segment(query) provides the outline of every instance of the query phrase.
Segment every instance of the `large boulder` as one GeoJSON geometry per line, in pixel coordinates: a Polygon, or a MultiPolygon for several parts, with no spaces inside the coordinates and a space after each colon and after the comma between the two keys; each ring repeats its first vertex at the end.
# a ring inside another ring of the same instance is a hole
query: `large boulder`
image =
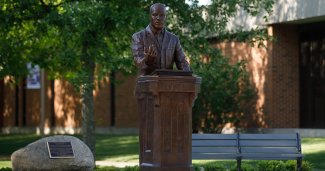
{"type": "Polygon", "coordinates": [[[89,147],[76,137],[70,136],[60,135],[52,136],[40,139],[28,145],[27,146],[16,151],[11,155],[12,167],[13,171],[78,171],[90,171],[94,169],[95,165],[94,157],[89,147]],[[74,158],[50,158],[48,149],[47,142],[69,142],[70,140],[74,154],[74,158]]]}

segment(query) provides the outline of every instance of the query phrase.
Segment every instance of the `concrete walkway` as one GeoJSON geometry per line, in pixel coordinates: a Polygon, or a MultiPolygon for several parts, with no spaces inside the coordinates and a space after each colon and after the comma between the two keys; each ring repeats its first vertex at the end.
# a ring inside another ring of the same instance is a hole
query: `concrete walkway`
{"type": "Polygon", "coordinates": [[[135,166],[140,164],[137,162],[121,162],[105,161],[96,161],[96,165],[101,166],[112,166],[122,168],[128,166],[135,166]]]}

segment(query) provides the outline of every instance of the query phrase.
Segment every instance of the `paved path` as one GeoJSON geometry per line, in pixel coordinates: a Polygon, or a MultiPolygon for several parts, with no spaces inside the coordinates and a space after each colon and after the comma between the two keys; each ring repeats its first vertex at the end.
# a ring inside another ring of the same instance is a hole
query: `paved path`
{"type": "Polygon", "coordinates": [[[96,161],[96,165],[101,166],[113,166],[121,168],[123,167],[130,166],[134,166],[138,165],[138,162],[121,162],[105,161],[96,161]]]}

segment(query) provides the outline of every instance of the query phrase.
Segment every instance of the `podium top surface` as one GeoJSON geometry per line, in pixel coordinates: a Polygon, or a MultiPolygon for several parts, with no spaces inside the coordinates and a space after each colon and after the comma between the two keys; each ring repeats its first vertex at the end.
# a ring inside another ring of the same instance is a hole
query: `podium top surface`
{"type": "Polygon", "coordinates": [[[164,82],[183,83],[191,83],[201,84],[201,79],[202,78],[195,75],[194,76],[192,71],[188,71],[172,70],[157,70],[151,75],[143,75],[138,77],[137,79],[137,83],[142,83],[147,82],[145,83],[152,82],[164,82]]]}
{"type": "Polygon", "coordinates": [[[192,76],[193,72],[191,71],[174,70],[169,70],[160,69],[156,70],[152,73],[152,75],[163,76],[192,76]]]}

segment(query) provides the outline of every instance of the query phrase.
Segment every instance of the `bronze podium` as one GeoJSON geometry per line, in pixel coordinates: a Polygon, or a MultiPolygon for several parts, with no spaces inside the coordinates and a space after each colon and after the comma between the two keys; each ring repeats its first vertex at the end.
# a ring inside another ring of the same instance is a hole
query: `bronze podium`
{"type": "Polygon", "coordinates": [[[142,76],[138,77],[137,82],[136,94],[139,106],[140,122],[140,133],[139,137],[140,141],[140,158],[139,162],[141,171],[193,171],[191,155],[192,115],[192,106],[195,99],[200,88],[201,78],[192,76],[191,72],[177,71],[157,71],[155,75],[142,76]]]}

